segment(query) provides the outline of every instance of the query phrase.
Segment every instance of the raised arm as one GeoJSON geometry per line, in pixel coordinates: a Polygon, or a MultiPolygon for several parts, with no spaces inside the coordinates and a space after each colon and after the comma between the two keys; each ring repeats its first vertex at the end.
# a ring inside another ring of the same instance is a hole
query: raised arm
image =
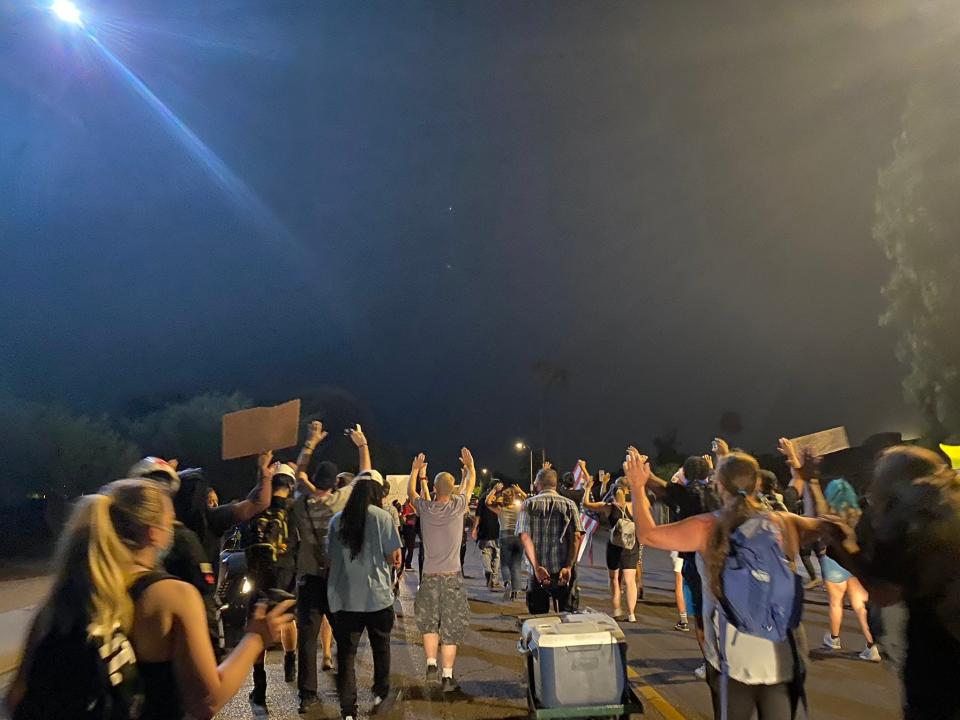
{"type": "Polygon", "coordinates": [[[413,459],[408,484],[408,501],[413,502],[421,498],[417,490],[417,486],[422,472],[425,472],[426,464],[426,458],[424,454],[420,453],[413,459]]]}
{"type": "Polygon", "coordinates": [[[494,485],[492,490],[487,494],[484,501],[487,507],[493,512],[498,515],[501,513],[502,508],[496,505],[496,499],[499,493],[503,488],[503,484],[499,482],[494,485]]]}
{"type": "Polygon", "coordinates": [[[273,455],[271,450],[258,456],[258,482],[246,499],[242,501],[221,507],[228,508],[235,523],[241,523],[251,519],[265,510],[270,506],[272,498],[272,478],[276,467],[271,464],[273,455]]]}
{"type": "Polygon", "coordinates": [[[641,544],[661,549],[685,552],[702,551],[706,546],[707,540],[714,523],[713,515],[699,515],[677,522],[657,527],[653,519],[649,500],[646,493],[647,484],[652,475],[647,457],[631,446],[628,450],[627,458],[623,466],[624,472],[631,489],[634,520],[636,527],[637,541],[641,544]]]}
{"type": "Polygon", "coordinates": [[[323,426],[321,421],[315,420],[310,423],[306,439],[297,460],[297,472],[298,478],[300,473],[306,473],[313,454],[317,446],[326,438],[328,433],[324,431],[323,426]]]}
{"type": "MultiPolygon", "coordinates": [[[[599,502],[590,501],[591,493],[594,483],[594,479],[588,472],[585,460],[578,460],[578,465],[583,476],[584,480],[583,488],[584,492],[583,499],[581,503],[582,508],[588,510],[596,512],[602,512],[607,510],[607,504],[601,501],[599,502]]],[[[601,495],[601,499],[605,494],[605,484],[601,495]]]]}
{"type": "Polygon", "coordinates": [[[476,472],[474,459],[469,449],[464,446],[461,450],[461,462],[465,472],[465,476],[460,488],[460,493],[468,498],[472,495],[476,482],[476,472]]]}
{"type": "Polygon", "coordinates": [[[345,429],[344,434],[349,437],[358,449],[359,455],[358,467],[360,472],[373,469],[367,440],[359,424],[354,427],[345,429]]]}

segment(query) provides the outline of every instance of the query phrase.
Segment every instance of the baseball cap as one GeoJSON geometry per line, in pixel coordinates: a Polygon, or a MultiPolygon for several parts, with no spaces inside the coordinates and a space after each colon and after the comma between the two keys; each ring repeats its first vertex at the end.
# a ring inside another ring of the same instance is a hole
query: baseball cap
{"type": "Polygon", "coordinates": [[[180,478],[175,468],[166,460],[153,456],[147,456],[132,466],[128,472],[129,478],[142,478],[154,480],[166,484],[169,488],[170,495],[176,495],[180,487],[180,478]]]}
{"type": "Polygon", "coordinates": [[[366,470],[359,473],[355,476],[355,481],[364,480],[372,480],[382,486],[385,484],[384,479],[380,472],[374,469],[366,470]]]}

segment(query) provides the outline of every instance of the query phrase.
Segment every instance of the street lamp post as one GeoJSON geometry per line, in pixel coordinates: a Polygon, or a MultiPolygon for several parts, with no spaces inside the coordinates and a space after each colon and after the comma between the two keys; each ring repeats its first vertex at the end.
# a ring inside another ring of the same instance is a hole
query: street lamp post
{"type": "Polygon", "coordinates": [[[529,477],[530,489],[532,492],[533,486],[533,449],[529,447],[522,441],[517,441],[514,446],[516,451],[521,453],[528,450],[529,456],[529,477]]]}

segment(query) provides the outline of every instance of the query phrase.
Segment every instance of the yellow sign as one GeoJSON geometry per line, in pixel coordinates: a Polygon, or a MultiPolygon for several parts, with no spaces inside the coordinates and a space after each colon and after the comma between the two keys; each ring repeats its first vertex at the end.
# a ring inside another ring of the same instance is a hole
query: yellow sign
{"type": "Polygon", "coordinates": [[[948,445],[944,443],[940,443],[940,449],[949,457],[953,469],[960,469],[960,445],[948,445]]]}

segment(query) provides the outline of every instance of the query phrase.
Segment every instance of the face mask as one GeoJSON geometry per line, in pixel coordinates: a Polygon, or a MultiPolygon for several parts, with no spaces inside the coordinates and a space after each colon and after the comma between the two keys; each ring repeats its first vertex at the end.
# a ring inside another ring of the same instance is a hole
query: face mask
{"type": "Polygon", "coordinates": [[[169,530],[169,539],[165,546],[157,550],[157,560],[160,565],[166,560],[170,553],[174,543],[174,530],[172,526],[169,530]]]}

